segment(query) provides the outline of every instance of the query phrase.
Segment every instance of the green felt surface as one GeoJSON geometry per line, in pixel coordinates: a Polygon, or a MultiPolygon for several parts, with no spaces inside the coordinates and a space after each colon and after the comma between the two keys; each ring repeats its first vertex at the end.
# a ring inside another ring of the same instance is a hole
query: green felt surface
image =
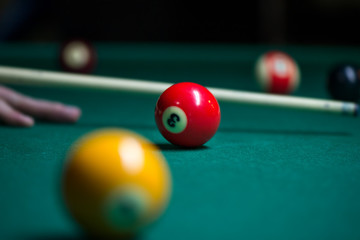
{"type": "MultiPolygon", "coordinates": [[[[144,234],[141,239],[311,239],[360,239],[360,136],[359,119],[322,113],[221,103],[222,119],[219,131],[203,148],[189,150],[179,149],[166,142],[157,130],[153,116],[157,96],[77,89],[29,87],[16,87],[17,90],[35,97],[47,98],[80,106],[83,110],[83,115],[79,122],[73,125],[38,122],[35,127],[28,129],[16,128],[0,125],[0,239],[80,239],[81,235],[76,225],[67,215],[63,207],[59,190],[62,166],[67,150],[78,137],[92,130],[105,127],[118,127],[130,129],[143,135],[159,146],[169,163],[173,178],[173,195],[168,209],[161,219],[144,234]]],[[[191,81],[210,86],[259,91],[253,80],[253,63],[260,53],[274,47],[268,46],[249,46],[118,44],[97,44],[100,63],[94,74],[140,78],[168,82],[191,81]]],[[[348,47],[300,47],[292,46],[282,48],[292,54],[297,60],[302,70],[302,85],[294,95],[327,98],[324,82],[326,78],[326,71],[331,64],[347,60],[356,61],[360,55],[359,49],[348,47]]],[[[13,44],[0,46],[0,64],[41,69],[56,70],[56,44],[13,44]]]]}

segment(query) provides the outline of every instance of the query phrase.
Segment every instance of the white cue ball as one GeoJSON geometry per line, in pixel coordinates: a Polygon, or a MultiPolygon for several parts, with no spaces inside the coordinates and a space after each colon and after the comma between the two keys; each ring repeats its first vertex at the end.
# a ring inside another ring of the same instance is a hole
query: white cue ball
{"type": "Polygon", "coordinates": [[[80,73],[89,73],[94,70],[96,59],[96,55],[95,50],[91,44],[80,40],[75,40],[67,43],[63,45],[60,55],[60,63],[63,69],[63,70],[71,72],[80,73]]]}

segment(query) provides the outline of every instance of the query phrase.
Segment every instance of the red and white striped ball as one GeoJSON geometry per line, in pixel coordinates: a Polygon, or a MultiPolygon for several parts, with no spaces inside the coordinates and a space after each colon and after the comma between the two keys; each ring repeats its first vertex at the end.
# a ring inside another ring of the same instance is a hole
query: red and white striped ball
{"type": "Polygon", "coordinates": [[[257,60],[255,69],[256,73],[256,78],[261,88],[265,91],[270,93],[281,94],[289,94],[295,91],[298,87],[300,83],[300,71],[298,66],[294,59],[287,54],[279,51],[269,51],[259,57],[258,62],[257,60]]]}

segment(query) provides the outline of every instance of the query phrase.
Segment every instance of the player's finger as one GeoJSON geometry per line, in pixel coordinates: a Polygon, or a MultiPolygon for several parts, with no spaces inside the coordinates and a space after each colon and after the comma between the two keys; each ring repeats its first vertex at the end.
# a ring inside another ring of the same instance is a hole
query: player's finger
{"type": "Polygon", "coordinates": [[[0,87],[0,95],[3,100],[9,103],[12,107],[17,109],[34,117],[48,120],[62,122],[76,122],[79,118],[81,114],[81,110],[79,108],[72,106],[68,106],[60,103],[47,101],[45,100],[40,100],[28,97],[4,87],[0,87]]]}
{"type": "Polygon", "coordinates": [[[14,109],[6,102],[1,99],[0,100],[0,121],[5,123],[6,124],[14,126],[18,126],[29,127],[34,125],[34,121],[31,117],[24,114],[14,109]]]}
{"type": "Polygon", "coordinates": [[[68,106],[61,103],[53,102],[42,100],[38,100],[30,98],[24,98],[17,104],[16,108],[17,108],[35,117],[48,120],[60,122],[76,122],[79,118],[81,114],[81,110],[74,106],[68,106]]]}

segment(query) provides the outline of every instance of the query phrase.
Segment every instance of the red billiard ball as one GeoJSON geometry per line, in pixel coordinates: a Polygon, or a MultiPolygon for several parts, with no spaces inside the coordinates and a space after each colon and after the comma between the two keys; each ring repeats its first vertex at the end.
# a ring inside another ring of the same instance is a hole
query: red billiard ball
{"type": "Polygon", "coordinates": [[[281,94],[289,94],[296,90],[300,83],[300,71],[298,65],[292,57],[287,54],[283,52],[277,51],[270,51],[260,56],[256,63],[255,70],[256,78],[261,88],[265,91],[270,93],[281,94]]]}
{"type": "Polygon", "coordinates": [[[95,49],[93,45],[89,42],[81,40],[71,40],[63,43],[60,49],[59,59],[60,65],[63,70],[67,72],[78,73],[90,73],[94,70],[97,61],[97,57],[95,49]]]}
{"type": "Polygon", "coordinates": [[[163,92],[156,103],[155,114],[155,120],[159,130],[166,139],[173,144],[186,147],[197,147],[204,144],[213,137],[217,130],[220,123],[221,114],[219,105],[216,99],[208,89],[199,84],[188,82],[174,84],[163,92]]]}

